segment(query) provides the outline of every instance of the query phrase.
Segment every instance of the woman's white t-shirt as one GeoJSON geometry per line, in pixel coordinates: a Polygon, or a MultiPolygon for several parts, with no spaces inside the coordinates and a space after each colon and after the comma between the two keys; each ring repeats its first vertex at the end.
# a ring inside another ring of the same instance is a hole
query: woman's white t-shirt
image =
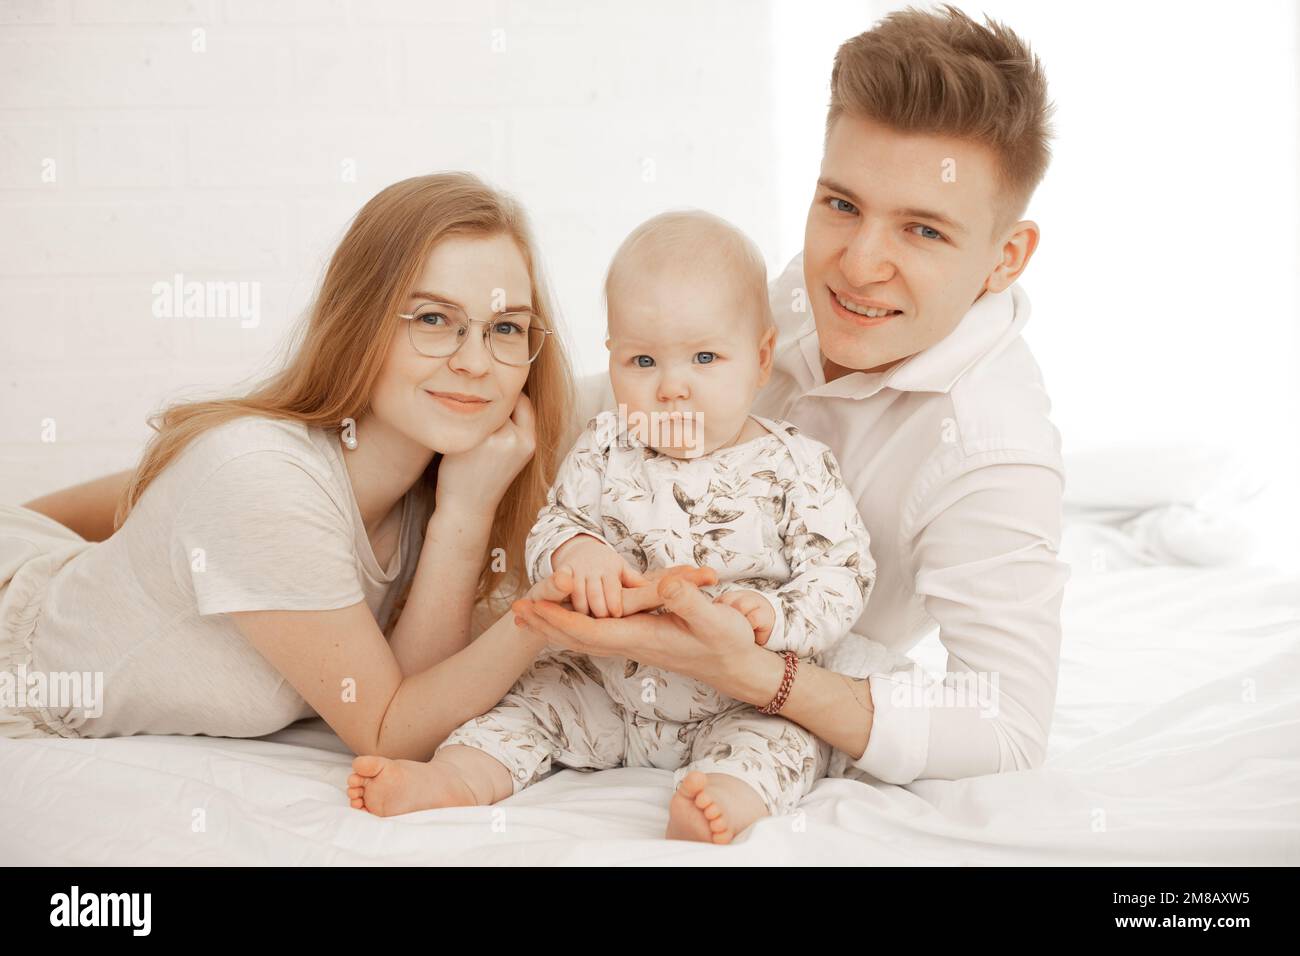
{"type": "Polygon", "coordinates": [[[122,527],[109,540],[90,546],[51,578],[33,637],[31,669],[48,672],[103,672],[102,715],[92,716],[73,710],[57,715],[52,732],[91,737],[139,734],[200,734],[236,737],[261,736],[315,713],[302,697],[246,640],[229,614],[238,610],[334,610],[364,601],[386,633],[394,604],[417,562],[424,531],[423,498],[415,489],[404,497],[399,544],[387,568],[379,568],[359,512],[336,432],[260,417],[243,417],[209,430],[189,444],[147,489],[122,527]]]}

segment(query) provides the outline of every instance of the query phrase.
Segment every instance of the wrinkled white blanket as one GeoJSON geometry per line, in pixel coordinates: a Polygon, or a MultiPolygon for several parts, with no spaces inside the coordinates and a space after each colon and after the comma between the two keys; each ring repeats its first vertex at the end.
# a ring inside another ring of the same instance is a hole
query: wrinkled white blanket
{"type": "MultiPolygon", "coordinates": [[[[1060,691],[1046,765],[1041,770],[953,781],[923,780],[905,787],[821,780],[796,816],[762,820],[727,848],[663,841],[672,773],[647,767],[588,774],[564,770],[497,807],[431,811],[385,820],[349,808],[342,791],[350,760],[340,742],[321,721],[303,722],[263,740],[145,737],[98,740],[0,740],[0,864],[708,864],[1300,864],[1300,578],[1249,568],[1148,567],[1075,576],[1067,591],[1060,691]]],[[[937,641],[914,655],[926,666],[944,667],[937,641]]]]}

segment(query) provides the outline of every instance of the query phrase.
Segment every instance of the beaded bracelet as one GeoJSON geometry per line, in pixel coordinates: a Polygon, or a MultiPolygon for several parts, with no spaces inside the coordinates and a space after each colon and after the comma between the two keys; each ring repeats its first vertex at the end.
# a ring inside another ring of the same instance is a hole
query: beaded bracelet
{"type": "Polygon", "coordinates": [[[781,710],[787,699],[796,675],[798,666],[798,658],[793,651],[784,651],[785,665],[783,677],[779,688],[776,694],[768,704],[758,709],[760,713],[767,715],[775,715],[781,710]]]}

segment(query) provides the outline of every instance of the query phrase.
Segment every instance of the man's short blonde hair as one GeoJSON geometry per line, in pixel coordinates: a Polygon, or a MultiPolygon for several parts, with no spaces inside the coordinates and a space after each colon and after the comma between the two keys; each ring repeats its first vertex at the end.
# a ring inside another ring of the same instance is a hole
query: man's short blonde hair
{"type": "Polygon", "coordinates": [[[768,298],[767,271],[764,259],[756,244],[737,227],[718,216],[697,208],[663,212],[637,226],[623,241],[613,256],[605,278],[604,290],[607,312],[612,292],[620,282],[640,271],[668,271],[675,275],[695,274],[730,282],[736,287],[745,305],[754,315],[759,337],[775,324],[768,298]]]}
{"type": "Polygon", "coordinates": [[[899,132],[941,135],[972,140],[990,149],[997,158],[999,207],[995,220],[998,231],[1019,219],[1049,166],[1054,106],[1048,101],[1047,81],[1041,62],[1010,28],[987,17],[983,26],[949,3],[939,13],[910,7],[887,15],[870,30],[844,42],[836,53],[831,78],[831,99],[826,124],[826,136],[841,115],[871,119],[899,132]]]}

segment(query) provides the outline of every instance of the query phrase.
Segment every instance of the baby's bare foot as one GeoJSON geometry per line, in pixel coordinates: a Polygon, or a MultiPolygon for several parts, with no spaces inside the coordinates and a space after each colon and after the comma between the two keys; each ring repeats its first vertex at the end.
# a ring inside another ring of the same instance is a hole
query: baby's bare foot
{"type": "Polygon", "coordinates": [[[452,762],[436,756],[429,762],[393,759],[372,755],[354,758],[353,772],[348,779],[348,794],[352,808],[364,809],[378,816],[392,816],[426,809],[478,805],[479,801],[459,767],[452,762]]]}
{"type": "Polygon", "coordinates": [[[727,774],[707,774],[692,770],[682,781],[672,799],[666,838],[725,844],[761,817],[768,815],[766,807],[758,793],[744,781],[727,774]]]}

